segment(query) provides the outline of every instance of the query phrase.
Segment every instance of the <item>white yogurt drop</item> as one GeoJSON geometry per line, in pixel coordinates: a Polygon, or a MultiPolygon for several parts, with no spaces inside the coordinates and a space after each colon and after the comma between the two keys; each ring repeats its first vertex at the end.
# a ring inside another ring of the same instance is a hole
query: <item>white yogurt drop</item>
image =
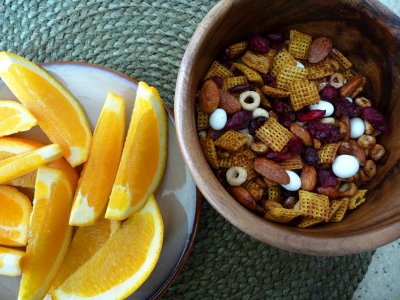
{"type": "Polygon", "coordinates": [[[334,106],[329,102],[322,100],[317,104],[311,105],[308,107],[313,110],[325,110],[325,117],[328,117],[332,115],[334,111],[334,106]]]}
{"type": "Polygon", "coordinates": [[[224,128],[226,124],[227,120],[227,114],[223,109],[219,108],[217,108],[210,116],[209,122],[212,129],[216,130],[220,130],[224,128]]]}
{"type": "Polygon", "coordinates": [[[349,178],[357,174],[357,173],[359,169],[359,163],[356,157],[349,155],[340,155],[335,158],[335,159],[332,165],[332,170],[335,175],[340,178],[349,178]]]}
{"type": "Polygon", "coordinates": [[[354,139],[358,138],[365,133],[365,125],[364,121],[360,118],[353,118],[351,119],[350,120],[351,134],[351,138],[354,139]]]}
{"type": "Polygon", "coordinates": [[[280,185],[284,188],[289,191],[296,191],[300,189],[301,185],[301,180],[300,178],[295,172],[291,171],[286,171],[290,179],[290,181],[289,183],[285,185],[280,185]]]}
{"type": "Polygon", "coordinates": [[[304,69],[305,68],[304,64],[300,63],[302,62],[296,61],[296,67],[304,69]]]}

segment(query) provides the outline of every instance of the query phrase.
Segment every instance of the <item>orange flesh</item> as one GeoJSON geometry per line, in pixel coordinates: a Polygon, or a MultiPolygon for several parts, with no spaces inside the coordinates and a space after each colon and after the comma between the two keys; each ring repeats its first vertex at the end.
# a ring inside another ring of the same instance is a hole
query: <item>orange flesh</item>
{"type": "Polygon", "coordinates": [[[8,79],[13,81],[13,85],[19,87],[14,92],[19,100],[25,105],[38,121],[40,126],[52,142],[59,144],[63,151],[65,156],[69,157],[70,153],[69,145],[85,147],[87,138],[84,129],[80,126],[81,122],[76,112],[73,108],[69,101],[66,100],[63,94],[47,81],[40,76],[28,69],[19,65],[13,65],[8,69],[12,75],[8,79]],[[26,81],[19,80],[26,77],[26,81]],[[71,140],[71,133],[75,138],[71,140]],[[77,141],[83,142],[77,145],[77,141]],[[63,118],[59,116],[68,116],[63,118]]]}
{"type": "Polygon", "coordinates": [[[80,269],[69,278],[76,282],[85,284],[68,284],[68,280],[62,286],[62,290],[65,292],[83,296],[95,295],[99,293],[104,292],[127,279],[138,270],[146,259],[150,244],[155,231],[155,225],[153,217],[151,213],[135,214],[126,222],[120,230],[116,232],[108,242],[80,269]],[[93,276],[85,270],[91,271],[95,270],[96,276],[93,276]],[[122,253],[124,255],[112,256],[113,253],[122,253]],[[113,263],[103,263],[111,259],[113,263]]]}
{"type": "MultiPolygon", "coordinates": [[[[130,192],[132,196],[130,206],[133,206],[141,200],[148,191],[150,185],[153,181],[157,170],[160,150],[158,122],[155,113],[151,108],[150,104],[143,101],[138,102],[147,107],[142,110],[137,110],[143,112],[139,115],[136,115],[137,121],[129,130],[121,161],[122,173],[119,170],[115,184],[124,186],[129,184],[130,192]]],[[[116,209],[129,206],[129,204],[116,201],[109,206],[116,209]]],[[[126,197],[115,197],[115,200],[126,200],[126,197]]]]}

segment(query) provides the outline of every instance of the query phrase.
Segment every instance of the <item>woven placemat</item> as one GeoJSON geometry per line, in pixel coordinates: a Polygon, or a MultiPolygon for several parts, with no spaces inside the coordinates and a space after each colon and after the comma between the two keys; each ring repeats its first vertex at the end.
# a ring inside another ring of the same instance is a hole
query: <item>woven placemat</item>
{"type": "MultiPolygon", "coordinates": [[[[186,44],[200,21],[216,2],[203,0],[189,1],[184,0],[106,1],[81,0],[77,1],[45,1],[3,0],[0,4],[0,50],[11,51],[37,62],[64,60],[85,61],[109,67],[156,86],[160,91],[165,102],[172,108],[176,77],[186,44]]],[[[349,299],[366,272],[373,252],[351,256],[330,258],[302,256],[277,249],[258,242],[244,234],[229,224],[204,201],[198,235],[193,252],[183,272],[165,296],[166,299],[265,299],[269,298],[284,299],[329,299],[334,298],[349,299]]]]}

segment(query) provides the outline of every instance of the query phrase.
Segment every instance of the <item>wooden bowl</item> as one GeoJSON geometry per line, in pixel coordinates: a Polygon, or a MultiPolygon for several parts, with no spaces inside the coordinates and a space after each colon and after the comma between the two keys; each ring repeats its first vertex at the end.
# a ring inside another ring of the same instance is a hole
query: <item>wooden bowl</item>
{"type": "Polygon", "coordinates": [[[209,203],[231,223],[251,236],[268,244],[287,250],[310,255],[343,255],[357,253],[376,248],[400,237],[400,171],[397,163],[400,156],[400,139],[397,135],[397,121],[400,115],[400,18],[376,1],[368,0],[332,0],[328,1],[312,0],[297,1],[281,0],[270,1],[260,0],[231,0],[219,2],[206,16],[194,34],[187,48],[180,68],[175,95],[175,116],[178,139],[184,159],[200,190],[209,203]],[[367,202],[348,214],[342,222],[333,224],[326,224],[307,229],[299,229],[266,221],[246,209],[231,197],[215,177],[202,152],[199,142],[195,124],[195,97],[203,76],[221,48],[235,42],[241,41],[256,33],[262,33],[273,29],[285,32],[289,29],[296,29],[314,36],[328,36],[337,48],[346,53],[360,73],[367,77],[366,95],[373,100],[376,107],[385,113],[393,129],[391,134],[382,137],[380,141],[390,152],[389,158],[385,165],[379,167],[378,174],[369,185],[369,192],[367,202]]]}

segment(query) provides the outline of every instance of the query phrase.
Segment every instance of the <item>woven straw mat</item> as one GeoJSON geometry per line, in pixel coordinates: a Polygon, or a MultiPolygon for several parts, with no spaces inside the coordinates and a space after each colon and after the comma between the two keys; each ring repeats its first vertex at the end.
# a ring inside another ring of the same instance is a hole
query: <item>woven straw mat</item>
{"type": "MultiPolygon", "coordinates": [[[[99,1],[91,0],[69,1],[46,1],[0,0],[0,21],[1,27],[0,50],[14,52],[36,62],[46,62],[62,60],[84,61],[109,67],[141,80],[145,81],[157,87],[168,106],[172,108],[176,76],[185,48],[198,23],[217,1],[187,1],[183,0],[161,1],[99,1]]],[[[165,295],[166,299],[350,299],[368,268],[372,253],[342,257],[310,257],[286,252],[263,244],[242,233],[228,223],[203,200],[199,230],[193,251],[182,273],[165,295]]]]}

